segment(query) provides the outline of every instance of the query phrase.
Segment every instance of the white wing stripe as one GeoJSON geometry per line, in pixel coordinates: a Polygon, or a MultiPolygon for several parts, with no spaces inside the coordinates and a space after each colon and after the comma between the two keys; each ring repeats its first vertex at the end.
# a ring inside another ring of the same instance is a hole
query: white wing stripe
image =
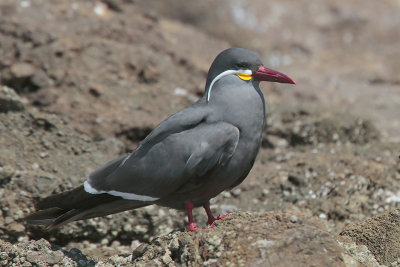
{"type": "Polygon", "coordinates": [[[121,192],[113,190],[109,191],[97,190],[91,186],[88,182],[89,181],[85,181],[84,184],[84,188],[87,193],[94,194],[99,194],[106,193],[114,196],[118,196],[128,200],[150,201],[155,201],[159,199],[160,198],[155,198],[153,197],[135,194],[133,193],[121,192]]]}

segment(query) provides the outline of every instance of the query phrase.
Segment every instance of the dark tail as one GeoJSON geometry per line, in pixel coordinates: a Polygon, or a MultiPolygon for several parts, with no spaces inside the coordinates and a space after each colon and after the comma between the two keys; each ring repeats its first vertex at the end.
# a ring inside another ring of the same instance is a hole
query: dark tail
{"type": "Polygon", "coordinates": [[[106,194],[91,194],[86,192],[82,185],[70,191],[48,197],[37,203],[37,207],[38,211],[25,217],[28,223],[34,225],[46,225],[49,230],[63,225],[73,221],[103,216],[145,206],[152,204],[147,202],[121,199],[123,198],[106,194]]]}

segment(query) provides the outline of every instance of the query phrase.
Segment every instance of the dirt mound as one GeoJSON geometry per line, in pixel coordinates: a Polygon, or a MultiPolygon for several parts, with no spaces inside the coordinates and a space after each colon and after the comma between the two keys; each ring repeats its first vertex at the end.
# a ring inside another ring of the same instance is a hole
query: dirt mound
{"type": "Polygon", "coordinates": [[[312,265],[321,266],[344,266],[343,259],[341,255],[343,251],[332,235],[328,234],[318,222],[304,215],[278,212],[268,213],[233,213],[226,218],[216,223],[216,229],[204,230],[193,233],[176,233],[156,239],[150,245],[136,249],[133,255],[135,264],[142,265],[156,265],[161,263],[168,264],[182,264],[188,266],[196,265],[215,266],[225,265],[242,266],[308,266],[312,265]]]}
{"type": "MultiPolygon", "coordinates": [[[[68,119],[71,126],[92,136],[97,140],[103,140],[110,136],[128,136],[124,139],[129,145],[132,141],[131,129],[133,125],[140,128],[153,127],[171,112],[180,109],[194,100],[197,93],[203,91],[205,77],[209,64],[218,52],[228,45],[198,32],[192,31],[178,23],[146,14],[135,5],[128,2],[115,2],[124,12],[118,12],[101,2],[78,1],[74,3],[48,3],[44,1],[34,1],[24,9],[10,0],[1,6],[0,37],[2,41],[0,45],[0,83],[15,89],[18,93],[27,96],[31,104],[49,113],[62,114],[68,119]],[[196,38],[196,44],[190,47],[190,40],[196,38]],[[181,42],[185,42],[185,46],[176,46],[181,42]],[[165,102],[166,98],[173,101],[165,102]]],[[[142,135],[132,140],[138,142],[142,135]]]]}
{"type": "Polygon", "coordinates": [[[306,145],[317,145],[323,143],[340,143],[344,144],[348,142],[358,144],[365,144],[371,142],[378,141],[380,134],[369,120],[364,120],[353,115],[335,111],[319,110],[296,107],[291,107],[290,110],[276,110],[268,118],[266,130],[266,135],[263,141],[264,146],[276,146],[268,140],[268,136],[274,136],[278,138],[285,139],[289,146],[306,145]]]}

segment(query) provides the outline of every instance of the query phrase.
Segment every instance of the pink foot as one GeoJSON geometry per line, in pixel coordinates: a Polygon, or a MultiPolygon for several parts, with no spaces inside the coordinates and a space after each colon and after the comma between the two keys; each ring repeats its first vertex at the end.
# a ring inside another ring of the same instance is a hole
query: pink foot
{"type": "MultiPolygon", "coordinates": [[[[186,201],[184,204],[187,212],[188,220],[189,224],[187,230],[190,231],[194,232],[202,229],[203,228],[198,228],[194,222],[192,211],[194,207],[193,203],[190,201],[186,201]]],[[[209,204],[203,206],[207,214],[208,217],[207,224],[211,226],[205,229],[212,229],[216,227],[216,225],[211,225],[217,220],[219,220],[224,218],[228,216],[231,213],[229,213],[225,215],[220,215],[215,218],[212,213],[209,204]]]]}
{"type": "Polygon", "coordinates": [[[212,213],[209,205],[205,205],[203,206],[207,214],[208,218],[207,224],[210,225],[211,225],[217,220],[218,220],[222,219],[226,217],[231,213],[229,213],[225,215],[218,215],[217,218],[214,217],[212,213]]]}
{"type": "Polygon", "coordinates": [[[225,218],[231,214],[230,213],[223,215],[221,215],[223,216],[219,215],[215,218],[216,217],[209,217],[207,223],[209,225],[213,224],[216,220],[219,220],[225,218]]]}
{"type": "Polygon", "coordinates": [[[202,229],[200,228],[198,228],[193,221],[192,223],[190,223],[187,229],[189,231],[194,232],[202,229]]]}
{"type": "Polygon", "coordinates": [[[228,213],[224,215],[221,215],[217,216],[216,220],[219,220],[227,217],[232,213],[228,213]]]}
{"type": "Polygon", "coordinates": [[[194,207],[193,203],[191,201],[187,201],[183,204],[185,204],[185,206],[187,213],[189,225],[187,229],[189,230],[187,231],[191,231],[193,232],[201,229],[202,228],[197,228],[196,223],[195,225],[193,216],[192,211],[194,207]]]}

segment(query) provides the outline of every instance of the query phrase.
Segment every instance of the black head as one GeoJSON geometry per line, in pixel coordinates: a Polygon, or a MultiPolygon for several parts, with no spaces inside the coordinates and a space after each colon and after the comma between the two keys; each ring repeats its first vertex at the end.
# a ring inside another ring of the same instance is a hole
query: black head
{"type": "Polygon", "coordinates": [[[207,85],[209,85],[213,79],[221,73],[227,70],[241,70],[250,69],[254,74],[262,64],[260,57],[256,53],[243,48],[230,48],[221,52],[215,59],[210,67],[208,74],[207,81],[207,85]]]}
{"type": "Polygon", "coordinates": [[[223,51],[216,57],[209,70],[206,84],[207,102],[209,99],[211,90],[214,82],[226,75],[238,75],[242,80],[247,81],[254,79],[256,81],[267,81],[296,84],[291,78],[284,74],[264,67],[259,56],[256,53],[243,48],[230,48],[223,51]]]}

